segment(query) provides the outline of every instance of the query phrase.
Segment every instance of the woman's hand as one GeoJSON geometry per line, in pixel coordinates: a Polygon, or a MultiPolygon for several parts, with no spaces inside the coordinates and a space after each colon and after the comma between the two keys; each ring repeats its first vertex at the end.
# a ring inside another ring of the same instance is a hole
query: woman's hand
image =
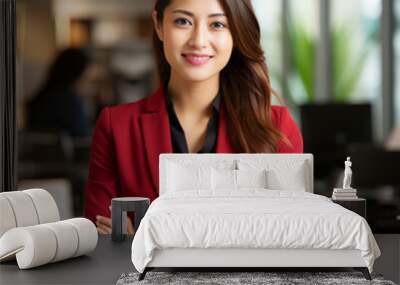
{"type": "MultiPolygon", "coordinates": [[[[106,217],[98,215],[96,217],[96,222],[97,230],[99,234],[111,234],[112,232],[112,222],[111,218],[106,217]]],[[[133,235],[135,232],[135,230],[132,224],[131,218],[127,217],[127,231],[129,235],[133,235]]]]}
{"type": "Polygon", "coordinates": [[[111,234],[112,232],[112,227],[111,218],[106,217],[98,215],[96,217],[96,222],[97,230],[99,234],[111,234]]]}

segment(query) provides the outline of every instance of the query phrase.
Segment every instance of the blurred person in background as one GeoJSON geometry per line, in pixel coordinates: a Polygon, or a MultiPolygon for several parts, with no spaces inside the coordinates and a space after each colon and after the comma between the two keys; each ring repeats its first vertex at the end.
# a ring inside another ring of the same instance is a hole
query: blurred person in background
{"type": "Polygon", "coordinates": [[[33,130],[56,131],[61,131],[66,133],[73,137],[85,137],[90,136],[90,130],[87,115],[82,98],[77,90],[77,85],[85,72],[89,64],[89,57],[83,50],[75,48],[69,48],[60,52],[51,66],[48,72],[47,79],[34,97],[28,104],[28,117],[27,124],[29,129],[33,130]]]}
{"type": "Polygon", "coordinates": [[[161,85],[153,95],[135,102],[104,108],[99,116],[93,135],[88,180],[86,186],[85,215],[96,223],[99,234],[111,234],[111,222],[109,206],[113,197],[147,197],[152,201],[159,196],[159,177],[158,166],[160,153],[303,153],[302,136],[287,107],[271,105],[272,90],[264,55],[260,42],[260,28],[250,0],[157,0],[153,11],[154,35],[153,40],[161,85]]]}

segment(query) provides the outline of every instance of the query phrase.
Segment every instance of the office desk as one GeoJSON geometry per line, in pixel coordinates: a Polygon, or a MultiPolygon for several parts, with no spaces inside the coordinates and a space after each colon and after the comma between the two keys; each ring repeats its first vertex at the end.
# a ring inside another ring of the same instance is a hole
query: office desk
{"type": "MultiPolygon", "coordinates": [[[[17,284],[115,284],[122,273],[132,272],[135,271],[130,258],[131,250],[132,237],[123,242],[117,243],[111,241],[111,236],[107,236],[99,235],[99,241],[96,249],[88,255],[79,257],[26,270],[19,270],[16,261],[5,263],[0,263],[0,285],[17,284]]],[[[374,234],[376,240],[382,252],[382,256],[376,260],[374,267],[374,273],[383,274],[385,278],[394,281],[396,284],[400,282],[400,272],[398,269],[400,266],[400,234],[392,235],[374,234]]]]}
{"type": "Polygon", "coordinates": [[[110,235],[100,235],[96,249],[88,255],[49,264],[26,270],[19,270],[17,263],[14,261],[0,264],[0,285],[17,284],[115,284],[122,273],[135,271],[130,257],[131,253],[131,245],[133,236],[120,243],[112,242],[110,235]]]}

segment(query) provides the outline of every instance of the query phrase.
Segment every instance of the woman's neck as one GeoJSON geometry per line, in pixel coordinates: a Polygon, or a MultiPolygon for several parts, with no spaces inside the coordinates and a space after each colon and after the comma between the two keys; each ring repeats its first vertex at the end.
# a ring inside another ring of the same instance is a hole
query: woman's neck
{"type": "Polygon", "coordinates": [[[206,115],[210,114],[212,102],[215,98],[218,93],[219,89],[219,77],[217,76],[205,81],[197,82],[192,81],[190,82],[181,80],[172,74],[168,86],[168,94],[170,95],[173,102],[175,111],[182,114],[189,113],[199,115],[206,115]]]}

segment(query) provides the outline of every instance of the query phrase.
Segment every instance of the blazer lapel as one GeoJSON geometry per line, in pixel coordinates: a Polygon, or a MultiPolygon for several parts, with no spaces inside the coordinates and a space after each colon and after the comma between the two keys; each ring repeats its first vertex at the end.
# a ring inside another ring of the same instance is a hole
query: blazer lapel
{"type": "Polygon", "coordinates": [[[140,115],[140,122],[144,141],[145,151],[148,167],[149,167],[157,197],[159,193],[159,155],[162,153],[172,153],[172,147],[170,133],[170,128],[168,114],[166,111],[164,97],[162,89],[159,89],[148,101],[145,108],[146,110],[144,114],[140,115]]]}

